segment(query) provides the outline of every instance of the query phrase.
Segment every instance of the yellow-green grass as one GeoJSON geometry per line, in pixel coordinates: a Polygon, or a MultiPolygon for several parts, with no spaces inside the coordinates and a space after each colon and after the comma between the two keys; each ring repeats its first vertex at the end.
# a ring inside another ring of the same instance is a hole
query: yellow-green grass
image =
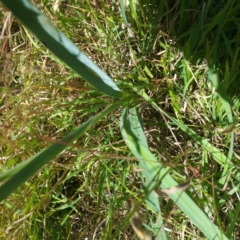
{"type": "MultiPolygon", "coordinates": [[[[158,1],[130,1],[129,7],[122,1],[118,2],[64,1],[54,6],[58,1],[34,1],[38,7],[54,24],[112,78],[118,87],[125,94],[117,96],[123,100],[113,99],[102,94],[106,88],[101,85],[98,90],[87,83],[47,49],[39,40],[12,15],[6,25],[1,42],[1,63],[2,73],[1,90],[1,168],[3,173],[20,163],[26,164],[25,160],[54,144],[66,149],[43,168],[1,203],[0,235],[7,239],[82,239],[86,238],[103,239],[137,239],[129,223],[131,213],[127,203],[131,200],[135,202],[149,232],[156,235],[155,220],[159,218],[158,210],[150,207],[148,197],[158,200],[152,191],[159,186],[169,187],[164,180],[165,174],[160,175],[161,169],[166,169],[175,182],[182,183],[189,177],[192,182],[185,192],[222,234],[217,239],[235,239],[239,234],[238,212],[240,207],[238,198],[239,184],[239,153],[237,140],[231,132],[220,133],[230,124],[238,124],[239,99],[238,92],[239,84],[237,80],[239,75],[238,48],[239,44],[238,11],[240,7],[238,1],[219,2],[213,1],[204,2],[172,1],[158,3],[158,1]],[[140,179],[151,165],[145,155],[132,157],[134,152],[129,145],[129,141],[121,137],[120,121],[123,108],[118,108],[87,130],[81,138],[72,142],[63,143],[61,139],[97,114],[101,114],[109,105],[117,106],[119,102],[121,106],[138,107],[148,144],[148,149],[161,167],[152,173],[153,181],[146,190],[140,179]]],[[[181,201],[167,196],[161,196],[159,200],[163,225],[165,229],[164,238],[175,239],[204,239],[204,233],[189,214],[181,210],[181,201]]],[[[4,24],[8,13],[4,7],[2,18],[4,24]]],[[[110,96],[115,95],[115,89],[104,92],[110,96]]],[[[91,74],[93,70],[85,69],[91,74]]],[[[44,156],[43,161],[48,162],[44,156]]]]}

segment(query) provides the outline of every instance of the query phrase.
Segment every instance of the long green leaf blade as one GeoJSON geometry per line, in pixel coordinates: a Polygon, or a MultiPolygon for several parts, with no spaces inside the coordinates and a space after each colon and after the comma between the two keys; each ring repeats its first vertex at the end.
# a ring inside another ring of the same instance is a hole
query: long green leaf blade
{"type": "MultiPolygon", "coordinates": [[[[147,142],[144,134],[141,121],[137,113],[136,109],[131,109],[128,115],[127,107],[123,111],[120,124],[121,131],[123,138],[134,155],[139,159],[154,159],[150,152],[147,152],[148,148],[147,142]],[[148,153],[146,156],[143,154],[148,153]],[[142,151],[143,147],[145,151],[142,151]],[[134,143],[139,143],[139,145],[134,143]]],[[[146,201],[147,206],[153,211],[158,214],[157,220],[155,224],[152,224],[152,229],[156,229],[159,230],[155,232],[155,236],[159,236],[155,239],[168,239],[164,228],[163,220],[161,216],[161,209],[159,204],[159,200],[157,196],[153,191],[151,192],[148,190],[154,187],[154,171],[156,172],[161,167],[156,160],[151,166],[155,169],[149,169],[149,165],[144,161],[140,161],[139,167],[147,170],[141,173],[141,177],[145,190],[146,194],[148,194],[146,201]]]]}
{"type": "MultiPolygon", "coordinates": [[[[160,178],[163,177],[161,185],[161,189],[170,188],[179,184],[167,173],[168,169],[163,167],[149,150],[143,142],[145,135],[139,135],[139,129],[141,126],[140,120],[139,122],[140,117],[134,109],[135,114],[127,114],[127,109],[125,108],[122,115],[121,122],[121,131],[124,139],[129,148],[134,155],[138,158],[140,162],[140,166],[145,169],[145,177],[150,175],[153,181],[153,177],[158,173],[160,178]]],[[[206,215],[195,203],[185,192],[178,192],[169,195],[170,197],[178,206],[189,218],[205,235],[209,239],[228,239],[208,218],[206,215]]]]}
{"type": "Polygon", "coordinates": [[[40,41],[58,57],[76,72],[97,89],[102,92],[112,97],[120,98],[122,97],[122,93],[113,80],[86,56],[83,52],[79,50],[77,46],[70,40],[59,30],[52,24],[50,20],[37,9],[30,1],[26,0],[1,0],[13,13],[40,41]]]}
{"type": "MultiPolygon", "coordinates": [[[[113,104],[106,108],[100,113],[93,118],[84,123],[81,127],[78,128],[60,140],[59,143],[55,143],[49,147],[28,160],[25,160],[28,162],[24,166],[20,165],[14,168],[14,176],[10,169],[10,174],[8,174],[8,177],[12,176],[12,178],[3,184],[0,188],[0,201],[4,200],[8,196],[16,189],[22,184],[26,181],[32,176],[46,164],[57,156],[61,152],[65,149],[72,143],[86,132],[90,128],[101,119],[118,107],[124,104],[124,99],[113,104]]],[[[5,172],[5,177],[7,174],[5,172]]]]}

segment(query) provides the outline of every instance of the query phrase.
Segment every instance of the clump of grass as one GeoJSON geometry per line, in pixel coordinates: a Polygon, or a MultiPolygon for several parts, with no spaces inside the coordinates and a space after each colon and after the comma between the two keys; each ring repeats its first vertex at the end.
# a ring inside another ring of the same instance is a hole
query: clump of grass
{"type": "MultiPolygon", "coordinates": [[[[234,123],[238,120],[239,101],[236,92],[239,86],[237,79],[239,72],[238,53],[237,49],[239,32],[237,27],[228,27],[237,25],[239,5],[237,1],[220,2],[210,1],[205,4],[170,1],[166,3],[136,1],[122,7],[114,2],[60,2],[55,11],[50,3],[39,1],[38,6],[48,17],[110,76],[115,79],[119,87],[133,95],[131,102],[139,106],[150,148],[159,161],[170,168],[172,176],[180,182],[184,181],[184,175],[190,176],[192,183],[187,192],[215,224],[231,239],[239,235],[238,217],[239,207],[238,201],[239,173],[238,154],[233,149],[233,138],[220,132],[219,128],[229,125],[225,107],[218,96],[213,94],[213,85],[208,76],[209,68],[216,69],[232,113],[234,123]],[[199,138],[193,138],[170,118],[154,108],[153,101],[171,117],[175,117],[183,126],[193,130],[201,137],[217,148],[213,150],[201,146],[199,138]],[[231,157],[230,174],[222,176],[222,170],[226,168],[214,159],[214,153],[216,149],[231,157]],[[152,100],[148,101],[137,94],[142,88],[152,100]]],[[[119,239],[132,239],[134,234],[130,226],[123,229],[120,234],[119,230],[126,222],[128,209],[125,204],[130,198],[142,204],[139,211],[147,221],[155,214],[147,212],[136,166],[137,159],[132,157],[121,137],[119,127],[121,109],[117,109],[112,116],[103,119],[85,133],[85,137],[75,142],[64,152],[16,191],[2,203],[1,234],[5,239],[22,238],[72,239],[93,238],[111,239],[112,235],[119,239]]],[[[11,17],[2,40],[1,65],[2,70],[1,125],[1,151],[3,171],[25,160],[56,141],[102,110],[112,100],[96,91],[65,66],[22,26],[15,18],[11,17]],[[41,66],[41,71],[32,72],[33,66],[41,66]]],[[[169,239],[188,238],[204,238],[202,234],[168,198],[164,197],[162,203],[166,206],[163,210],[165,228],[169,230],[169,239]]],[[[7,19],[2,15],[3,22],[7,19]]]]}

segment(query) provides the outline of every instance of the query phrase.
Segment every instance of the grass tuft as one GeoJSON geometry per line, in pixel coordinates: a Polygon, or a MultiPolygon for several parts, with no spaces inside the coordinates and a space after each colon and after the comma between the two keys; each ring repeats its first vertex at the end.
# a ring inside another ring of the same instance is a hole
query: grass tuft
{"type": "MultiPolygon", "coordinates": [[[[110,98],[114,94],[104,95],[78,75],[60,60],[51,52],[1,4],[0,66],[1,70],[0,125],[0,145],[1,173],[5,173],[18,164],[26,164],[25,160],[34,156],[53,144],[58,144],[62,138],[99,114],[102,118],[96,118],[95,125],[87,129],[81,137],[65,146],[65,150],[54,158],[32,177],[1,202],[0,235],[5,239],[136,239],[140,235],[135,233],[130,223],[134,216],[129,202],[135,203],[137,212],[141,217],[141,229],[157,238],[156,233],[152,227],[159,219],[158,210],[150,210],[146,200],[148,196],[141,180],[145,166],[149,166],[148,161],[132,154],[121,136],[120,121],[122,114],[122,107],[137,107],[143,123],[148,149],[156,160],[164,169],[168,169],[169,176],[179,183],[186,183],[186,177],[191,180],[190,185],[185,192],[223,235],[217,239],[237,239],[240,234],[239,217],[240,156],[239,145],[239,43],[240,39],[239,16],[240,3],[236,0],[222,1],[128,1],[51,1],[39,0],[34,3],[44,15],[113,80],[117,87],[124,92],[122,101],[110,98]],[[100,114],[109,106],[117,106],[119,102],[120,106],[104,117],[100,114]]],[[[161,216],[165,237],[169,239],[202,239],[206,237],[194,223],[188,213],[182,211],[178,205],[178,201],[172,201],[170,196],[163,195],[159,198],[151,196],[161,205],[161,216]]],[[[1,187],[7,182],[4,177],[1,187]]]]}

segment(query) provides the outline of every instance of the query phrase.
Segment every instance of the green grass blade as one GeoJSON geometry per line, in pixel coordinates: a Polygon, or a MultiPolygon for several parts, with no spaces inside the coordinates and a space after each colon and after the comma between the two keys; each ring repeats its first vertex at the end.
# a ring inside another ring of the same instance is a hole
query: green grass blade
{"type": "Polygon", "coordinates": [[[175,114],[179,121],[182,122],[181,109],[181,107],[179,103],[178,104],[177,94],[175,92],[174,87],[173,87],[171,82],[170,81],[166,81],[168,86],[169,93],[175,114]]]}
{"type": "Polygon", "coordinates": [[[49,49],[58,57],[76,72],[97,89],[102,92],[112,97],[121,98],[122,94],[120,90],[111,78],[105,73],[95,64],[82,52],[78,48],[74,43],[70,40],[59,30],[53,25],[50,20],[37,9],[30,1],[26,0],[15,0],[10,1],[6,0],[1,0],[12,12],[33,34],[49,49]]]}
{"type": "Polygon", "coordinates": [[[216,73],[215,74],[213,70],[210,70],[209,74],[209,78],[210,78],[215,88],[215,90],[224,108],[228,118],[229,123],[233,123],[233,120],[231,107],[228,100],[228,97],[220,82],[216,73]]]}
{"type": "MultiPolygon", "coordinates": [[[[131,109],[128,114],[128,108],[124,108],[122,115],[120,125],[123,138],[134,155],[139,159],[150,159],[151,161],[155,157],[148,151],[148,147],[146,139],[143,130],[142,126],[141,121],[137,112],[136,109],[131,109]]],[[[159,203],[159,200],[157,196],[153,191],[151,193],[150,191],[154,186],[154,172],[156,173],[161,167],[155,159],[155,162],[150,165],[144,161],[140,161],[139,167],[147,170],[141,173],[141,177],[145,190],[146,194],[148,194],[146,201],[147,206],[153,211],[158,214],[157,221],[151,227],[156,230],[154,233],[155,237],[158,236],[156,239],[167,239],[167,236],[164,227],[163,219],[161,217],[161,211],[159,203]]]]}
{"type": "MultiPolygon", "coordinates": [[[[226,113],[230,124],[233,123],[232,111],[231,108],[230,104],[228,100],[228,97],[223,87],[218,78],[217,74],[212,70],[210,70],[209,74],[209,78],[210,78],[215,88],[216,93],[219,98],[226,113]]],[[[224,170],[223,168],[222,176],[220,180],[220,183],[223,184],[225,183],[228,176],[229,168],[231,163],[230,162],[232,158],[233,154],[234,140],[234,134],[232,131],[231,136],[230,144],[229,148],[228,157],[224,165],[224,170]]]]}
{"type": "MultiPolygon", "coordinates": [[[[80,127],[61,139],[59,143],[55,143],[49,147],[28,160],[26,165],[19,164],[21,165],[15,167],[14,175],[6,182],[0,187],[0,201],[4,200],[8,196],[16,189],[22,184],[26,181],[32,176],[46,164],[53,159],[60,153],[70,145],[73,141],[77,139],[81,136],[96,123],[101,119],[118,107],[124,104],[125,100],[121,100],[111,105],[106,108],[100,113],[91,119],[86,122],[80,127]]],[[[13,173],[9,170],[11,174],[13,173]]]]}
{"type": "MultiPolygon", "coordinates": [[[[231,5],[233,5],[233,1],[228,1],[224,6],[224,8],[215,15],[211,21],[212,22],[208,22],[206,29],[204,31],[204,35],[203,33],[201,41],[203,41],[212,29],[218,25],[220,21],[224,18],[227,11],[232,8],[231,5]]],[[[211,1],[209,1],[210,3],[211,5],[211,1]]]]}
{"type": "Polygon", "coordinates": [[[239,215],[240,211],[240,202],[238,202],[236,206],[233,214],[232,221],[230,224],[228,231],[227,230],[226,235],[230,238],[232,238],[232,234],[236,225],[238,222],[239,215]]]}
{"type": "Polygon", "coordinates": [[[137,91],[139,95],[140,95],[156,109],[156,110],[161,112],[167,117],[177,126],[183,131],[185,132],[199,144],[213,156],[214,160],[222,166],[224,167],[227,162],[228,162],[230,170],[231,168],[235,168],[233,164],[232,163],[228,161],[228,157],[225,156],[219,149],[215,147],[210,143],[197,134],[191,129],[185,125],[181,123],[173,117],[171,116],[159,107],[158,106],[143,90],[141,91],[140,92],[139,89],[137,91]]]}
{"type": "Polygon", "coordinates": [[[32,156],[34,157],[31,157],[23,162],[18,164],[17,166],[13,167],[6,172],[5,172],[1,174],[0,175],[0,182],[1,182],[5,180],[6,180],[14,175],[27,165],[28,163],[32,161],[32,159],[36,156],[32,156]]]}
{"type": "Polygon", "coordinates": [[[120,0],[120,8],[122,16],[123,19],[127,27],[128,26],[129,28],[129,25],[126,14],[126,9],[125,5],[126,5],[124,0],[120,0]]]}
{"type": "MultiPolygon", "coordinates": [[[[134,155],[139,159],[141,168],[144,168],[143,177],[148,180],[146,183],[150,190],[152,186],[154,178],[158,173],[160,178],[162,178],[161,188],[170,188],[179,184],[167,173],[169,168],[163,168],[163,167],[149,150],[144,142],[146,141],[145,135],[143,134],[141,122],[138,112],[134,108],[128,115],[128,110],[129,109],[125,108],[122,115],[121,120],[121,131],[124,139],[129,148],[134,155]]],[[[189,218],[205,235],[209,239],[228,239],[208,218],[205,214],[185,192],[176,192],[178,193],[170,194],[170,197],[178,206],[189,218]]],[[[151,209],[153,206],[155,211],[159,212],[160,206],[151,204],[151,209]]],[[[149,199],[153,201],[154,197],[149,195],[149,199]]]]}

